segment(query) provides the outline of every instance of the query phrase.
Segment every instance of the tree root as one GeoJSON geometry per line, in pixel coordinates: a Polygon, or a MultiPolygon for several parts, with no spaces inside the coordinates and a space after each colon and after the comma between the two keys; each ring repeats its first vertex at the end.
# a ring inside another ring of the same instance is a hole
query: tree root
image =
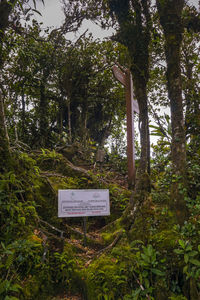
{"type": "Polygon", "coordinates": [[[87,266],[96,258],[98,258],[101,254],[106,252],[113,248],[119,241],[122,237],[124,231],[122,229],[117,235],[111,244],[110,244],[106,247],[97,252],[93,255],[93,258],[88,261],[86,265],[87,266]]]}
{"type": "MultiPolygon", "coordinates": [[[[67,232],[59,229],[49,223],[48,222],[41,219],[38,219],[38,222],[48,226],[49,227],[55,231],[59,232],[60,233],[60,237],[57,236],[53,234],[49,233],[49,235],[51,235],[59,239],[61,239],[65,237],[63,236],[67,234],[67,232]]],[[[82,237],[82,238],[84,237],[84,233],[78,230],[73,228],[67,224],[64,224],[65,227],[71,232],[82,237]]],[[[99,244],[101,243],[98,243],[96,239],[92,238],[90,235],[86,234],[86,238],[92,242],[92,243],[100,245],[99,244]]]]}
{"type": "Polygon", "coordinates": [[[58,173],[43,172],[40,172],[40,175],[43,177],[56,177],[65,178],[67,177],[63,175],[58,173]]]}

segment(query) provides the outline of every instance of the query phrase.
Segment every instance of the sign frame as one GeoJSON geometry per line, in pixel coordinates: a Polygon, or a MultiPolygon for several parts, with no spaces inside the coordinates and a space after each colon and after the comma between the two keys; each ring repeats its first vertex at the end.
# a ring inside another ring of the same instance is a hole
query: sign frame
{"type": "Polygon", "coordinates": [[[105,216],[110,216],[110,205],[109,190],[107,189],[59,189],[58,192],[58,217],[64,217],[62,218],[71,217],[84,217],[105,216]]]}

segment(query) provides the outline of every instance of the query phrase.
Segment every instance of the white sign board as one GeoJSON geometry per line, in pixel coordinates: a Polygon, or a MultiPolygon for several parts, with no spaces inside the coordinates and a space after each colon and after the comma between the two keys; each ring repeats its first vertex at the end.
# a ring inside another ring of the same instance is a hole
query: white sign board
{"type": "Polygon", "coordinates": [[[109,191],[110,190],[104,189],[90,189],[86,190],[58,190],[58,217],[74,217],[97,216],[103,216],[110,215],[109,191]]]}

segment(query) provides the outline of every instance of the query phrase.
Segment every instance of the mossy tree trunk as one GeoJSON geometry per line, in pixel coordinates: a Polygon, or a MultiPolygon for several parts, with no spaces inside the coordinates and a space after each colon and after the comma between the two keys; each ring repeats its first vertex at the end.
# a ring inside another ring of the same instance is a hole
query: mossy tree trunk
{"type": "MultiPolygon", "coordinates": [[[[7,168],[11,165],[11,157],[9,147],[9,143],[6,125],[5,118],[4,108],[4,104],[2,94],[0,90],[0,169],[1,171],[7,168]]],[[[2,68],[4,63],[3,59],[3,55],[2,51],[5,32],[6,29],[9,23],[9,15],[11,14],[12,10],[12,4],[14,4],[15,0],[8,1],[4,0],[0,1],[0,68],[2,68]]]]}
{"type": "MultiPolygon", "coordinates": [[[[189,33],[186,37],[183,44],[182,49],[183,54],[184,72],[185,77],[184,84],[185,106],[186,104],[185,118],[186,138],[190,139],[190,146],[193,154],[195,154],[198,150],[200,146],[199,134],[200,130],[200,97],[198,85],[199,84],[196,69],[198,66],[198,62],[194,59],[197,54],[195,52],[196,43],[193,43],[192,39],[193,37],[193,33],[189,33]]],[[[198,41],[200,40],[198,37],[198,41]]]]}
{"type": "MultiPolygon", "coordinates": [[[[141,155],[136,177],[136,185],[135,190],[138,191],[143,190],[150,191],[150,147],[149,128],[148,111],[147,98],[148,100],[147,91],[147,85],[149,78],[149,48],[150,38],[151,20],[149,12],[150,1],[146,0],[142,1],[134,0],[130,1],[126,0],[109,0],[109,6],[112,14],[114,14],[119,24],[119,30],[116,36],[116,39],[127,47],[130,55],[131,63],[131,71],[133,78],[134,89],[136,98],[138,102],[140,111],[139,120],[140,125],[141,147],[141,155]]],[[[141,197],[141,202],[143,202],[143,197],[141,197]]]]}
{"type": "Polygon", "coordinates": [[[173,175],[170,206],[175,210],[178,222],[182,225],[187,216],[187,210],[183,191],[186,185],[186,178],[185,174],[186,170],[186,151],[185,138],[184,121],[183,108],[182,89],[181,76],[180,55],[182,39],[183,29],[182,21],[181,17],[184,4],[184,0],[176,0],[172,1],[168,0],[156,0],[160,21],[163,28],[165,40],[165,51],[167,66],[167,73],[166,71],[168,94],[170,101],[172,133],[172,157],[173,175]]]}
{"type": "Polygon", "coordinates": [[[39,112],[39,123],[40,141],[40,146],[43,147],[47,147],[48,145],[48,129],[49,125],[48,120],[48,104],[45,89],[45,82],[41,82],[40,89],[40,93],[39,112]]]}
{"type": "Polygon", "coordinates": [[[9,168],[11,164],[11,156],[9,146],[9,142],[6,124],[5,120],[4,105],[3,99],[0,91],[0,171],[7,169],[9,169],[9,168]]]}

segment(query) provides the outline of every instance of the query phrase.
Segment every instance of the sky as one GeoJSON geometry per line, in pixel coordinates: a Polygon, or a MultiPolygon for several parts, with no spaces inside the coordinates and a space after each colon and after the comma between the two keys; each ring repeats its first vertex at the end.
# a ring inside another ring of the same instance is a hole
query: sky
{"type": "MultiPolygon", "coordinates": [[[[46,27],[48,26],[54,28],[61,26],[64,20],[64,14],[62,10],[62,5],[60,0],[44,0],[45,5],[38,1],[37,4],[37,9],[42,15],[42,16],[35,14],[36,19],[40,22],[43,22],[45,28],[46,27]]],[[[112,29],[108,30],[102,30],[99,26],[95,24],[90,21],[84,21],[83,25],[77,34],[78,37],[81,33],[83,33],[87,28],[89,33],[90,32],[91,32],[95,38],[99,38],[102,39],[105,37],[111,36],[113,31],[112,29]]],[[[75,39],[77,38],[73,36],[75,39]]],[[[32,0],[29,1],[32,2],[32,0]]]]}
{"type": "MultiPolygon", "coordinates": [[[[44,0],[45,5],[42,4],[41,1],[37,1],[37,9],[41,12],[42,16],[36,15],[35,16],[38,20],[39,22],[43,22],[45,27],[48,26],[53,28],[51,29],[58,27],[62,24],[64,19],[64,15],[62,9],[62,5],[60,0],[44,0]]],[[[113,35],[112,34],[113,30],[102,30],[100,27],[89,21],[85,21],[80,31],[80,33],[84,32],[88,28],[90,33],[91,32],[95,38],[101,38],[109,36],[113,35]]],[[[198,0],[188,0],[187,2],[192,5],[196,6],[197,9],[198,7],[198,0]]],[[[30,0],[31,3],[34,0],[30,0]]]]}

